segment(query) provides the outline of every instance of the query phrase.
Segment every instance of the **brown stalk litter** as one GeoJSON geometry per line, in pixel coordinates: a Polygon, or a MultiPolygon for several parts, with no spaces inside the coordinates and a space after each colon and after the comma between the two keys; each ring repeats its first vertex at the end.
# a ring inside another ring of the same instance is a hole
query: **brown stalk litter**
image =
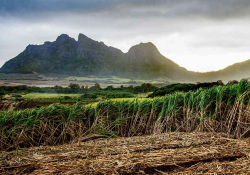
{"type": "Polygon", "coordinates": [[[57,146],[43,146],[7,152],[0,152],[0,174],[215,174],[250,174],[250,139],[234,139],[226,138],[224,134],[202,133],[172,133],[168,134],[162,134],[158,135],[111,139],[105,140],[98,140],[98,136],[88,137],[96,139],[94,140],[83,138],[81,143],[68,144],[57,146]]]}

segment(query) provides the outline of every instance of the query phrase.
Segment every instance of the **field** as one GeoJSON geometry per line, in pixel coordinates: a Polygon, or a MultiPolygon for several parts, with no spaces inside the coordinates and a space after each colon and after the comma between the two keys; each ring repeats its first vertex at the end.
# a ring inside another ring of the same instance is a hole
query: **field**
{"type": "MultiPolygon", "coordinates": [[[[42,106],[47,106],[56,103],[67,104],[71,104],[71,105],[76,103],[81,95],[82,94],[62,94],[42,93],[27,93],[29,94],[22,95],[18,94],[18,98],[16,98],[16,94],[9,95],[5,95],[4,97],[5,101],[0,101],[0,111],[4,111],[8,110],[8,111],[24,109],[33,108],[38,108],[42,106]]],[[[94,100],[86,99],[86,101],[82,100],[84,105],[96,100],[94,100]]]]}
{"type": "MultiPolygon", "coordinates": [[[[0,134],[1,168],[0,173],[10,172],[15,173],[52,174],[50,173],[83,174],[163,174],[221,173],[245,174],[250,172],[250,162],[249,158],[250,148],[250,120],[249,116],[250,110],[250,82],[243,78],[238,84],[213,86],[214,87],[184,92],[176,91],[161,97],[149,98],[130,98],[108,99],[91,104],[83,105],[81,101],[72,105],[54,104],[37,108],[13,111],[4,111],[0,113],[0,134]]],[[[36,96],[31,94],[29,98],[36,96]]]]}
{"type": "Polygon", "coordinates": [[[168,84],[169,82],[169,80],[167,79],[161,79],[152,81],[152,80],[134,79],[121,78],[114,76],[102,78],[100,77],[91,76],[89,77],[68,77],[64,79],[67,80],[71,81],[88,82],[97,82],[109,84],[124,84],[133,85],[145,83],[158,84],[168,84]]]}
{"type": "MultiPolygon", "coordinates": [[[[57,85],[57,86],[61,86],[66,87],[71,83],[76,83],[82,86],[82,85],[87,86],[94,86],[95,82],[84,82],[78,81],[80,82],[75,81],[63,80],[52,80],[54,81],[48,80],[44,81],[40,80],[0,80],[0,86],[15,86],[24,85],[32,87],[53,87],[57,85]]],[[[101,86],[104,87],[105,87],[111,84],[101,83],[100,83],[101,86]]],[[[114,84],[114,86],[119,86],[122,84],[114,84]]]]}
{"type": "Polygon", "coordinates": [[[249,113],[250,109],[249,102],[250,83],[246,80],[242,80],[239,84],[226,86],[218,86],[207,89],[201,89],[191,92],[177,92],[161,97],[140,99],[142,98],[129,99],[105,100],[94,104],[84,105],[80,102],[74,105],[69,105],[55,104],[48,106],[41,107],[38,109],[30,109],[14,111],[5,111],[0,113],[0,127],[1,131],[0,140],[0,149],[4,150],[8,150],[25,147],[45,145],[55,145],[67,143],[79,137],[85,136],[89,134],[97,134],[126,137],[157,134],[175,132],[192,132],[196,131],[207,132],[225,132],[228,136],[232,135],[236,138],[250,137],[250,122],[249,113]]]}
{"type": "Polygon", "coordinates": [[[58,94],[42,93],[31,93],[27,94],[21,97],[25,100],[29,100],[42,99],[57,99],[62,98],[68,96],[66,97],[74,98],[78,98],[82,95],[80,94],[58,94]]]}
{"type": "Polygon", "coordinates": [[[250,170],[250,139],[232,139],[223,134],[207,133],[172,133],[170,134],[162,134],[150,136],[140,136],[127,138],[99,139],[94,135],[86,137],[72,143],[59,146],[42,146],[8,152],[2,152],[0,159],[0,174],[20,174],[24,173],[37,174],[160,174],[238,174],[249,174],[250,170]]]}
{"type": "MultiPolygon", "coordinates": [[[[99,83],[102,87],[106,87],[111,85],[115,87],[118,87],[122,85],[128,86],[131,85],[135,86],[140,85],[143,83],[149,83],[156,84],[161,86],[166,85],[170,83],[170,80],[166,79],[161,79],[153,81],[140,79],[133,80],[131,79],[121,78],[113,76],[111,77],[96,77],[92,76],[88,77],[71,77],[63,78],[57,79],[59,78],[40,77],[37,75],[27,74],[26,77],[23,75],[13,74],[10,75],[0,74],[0,86],[13,86],[24,85],[38,87],[48,87],[61,86],[66,87],[71,83],[76,83],[80,85],[81,86],[94,86],[95,83],[99,83]]],[[[176,81],[171,81],[172,83],[176,81]]]]}

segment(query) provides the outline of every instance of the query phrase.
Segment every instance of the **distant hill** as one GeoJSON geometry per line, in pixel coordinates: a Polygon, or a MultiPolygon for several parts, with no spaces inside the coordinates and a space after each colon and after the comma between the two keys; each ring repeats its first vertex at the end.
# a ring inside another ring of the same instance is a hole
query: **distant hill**
{"type": "Polygon", "coordinates": [[[83,77],[92,75],[104,77],[107,76],[116,76],[136,79],[153,79],[161,77],[171,80],[200,82],[205,81],[214,81],[220,79],[225,80],[236,79],[240,79],[249,75],[250,73],[249,67],[250,65],[250,61],[243,63],[236,64],[220,71],[207,73],[197,73],[189,71],[175,63],[161,54],[153,43],[141,43],[130,48],[128,52],[124,53],[120,50],[106,45],[102,42],[95,41],[80,33],[77,41],[65,34],[61,34],[54,42],[46,42],[42,45],[28,45],[24,51],[14,58],[5,63],[0,70],[0,73],[17,73],[21,74],[36,73],[48,76],[57,77],[78,76],[83,77]]]}
{"type": "Polygon", "coordinates": [[[230,66],[229,66],[224,69],[217,71],[205,73],[202,74],[202,75],[203,78],[200,79],[206,79],[204,80],[209,81],[222,80],[226,82],[232,80],[239,80],[243,78],[249,78],[250,76],[250,60],[248,60],[246,61],[234,64],[230,66]]]}

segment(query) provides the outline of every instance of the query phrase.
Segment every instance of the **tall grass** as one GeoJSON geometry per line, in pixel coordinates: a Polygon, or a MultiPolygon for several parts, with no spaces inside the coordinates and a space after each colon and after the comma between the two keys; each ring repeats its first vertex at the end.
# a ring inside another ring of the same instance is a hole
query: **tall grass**
{"type": "Polygon", "coordinates": [[[209,89],[200,89],[194,92],[178,92],[162,97],[143,99],[138,99],[108,100],[84,106],[79,103],[74,106],[55,104],[37,109],[29,109],[17,111],[6,111],[0,113],[0,150],[7,150],[16,148],[43,145],[55,145],[69,142],[92,133],[113,134],[120,136],[131,136],[149,134],[157,134],[167,132],[174,132],[178,131],[183,132],[203,131],[218,132],[223,132],[238,138],[250,136],[250,107],[249,103],[250,95],[250,83],[244,79],[238,85],[221,86],[213,87],[209,89]]]}

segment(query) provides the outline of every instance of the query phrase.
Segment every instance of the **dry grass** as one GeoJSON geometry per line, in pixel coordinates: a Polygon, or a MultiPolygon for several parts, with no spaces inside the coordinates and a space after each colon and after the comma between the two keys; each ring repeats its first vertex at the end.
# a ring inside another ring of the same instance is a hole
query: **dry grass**
{"type": "Polygon", "coordinates": [[[172,133],[157,135],[110,139],[101,140],[97,137],[93,140],[82,138],[83,142],[74,143],[58,146],[43,146],[30,148],[25,150],[21,150],[9,152],[1,152],[0,159],[0,174],[19,174],[23,173],[38,174],[250,174],[250,139],[235,139],[227,138],[225,134],[199,133],[172,133]]]}

